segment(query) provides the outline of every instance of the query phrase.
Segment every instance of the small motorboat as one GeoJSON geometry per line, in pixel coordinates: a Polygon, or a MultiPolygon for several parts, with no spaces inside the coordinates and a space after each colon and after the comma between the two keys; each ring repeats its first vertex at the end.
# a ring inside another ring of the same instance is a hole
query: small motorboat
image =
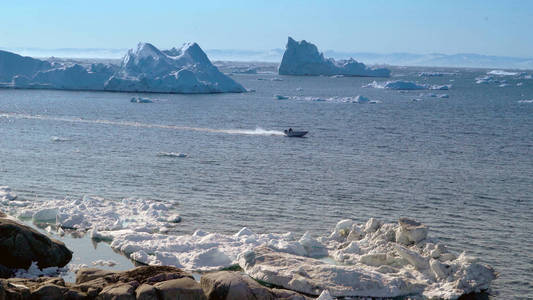
{"type": "Polygon", "coordinates": [[[289,129],[284,131],[285,136],[290,137],[303,137],[309,132],[307,131],[295,131],[291,128],[289,129]]]}

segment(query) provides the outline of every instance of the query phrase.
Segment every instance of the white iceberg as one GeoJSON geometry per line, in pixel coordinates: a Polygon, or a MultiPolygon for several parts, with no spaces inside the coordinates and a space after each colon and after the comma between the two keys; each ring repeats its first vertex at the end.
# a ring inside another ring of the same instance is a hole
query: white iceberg
{"type": "Polygon", "coordinates": [[[278,70],[279,75],[321,75],[330,76],[334,75],[357,76],[380,77],[390,77],[390,70],[383,68],[371,68],[353,59],[336,61],[331,58],[325,58],[322,52],[321,54],[315,45],[304,40],[297,42],[289,36],[285,52],[278,70]]]}
{"type": "Polygon", "coordinates": [[[183,93],[210,93],[233,92],[246,92],[243,87],[232,79],[221,72],[213,65],[200,47],[195,43],[186,43],[179,49],[174,48],[170,50],[161,51],[149,43],[139,43],[135,50],[129,50],[119,69],[105,84],[104,90],[117,91],[183,93]]]}
{"type": "Polygon", "coordinates": [[[181,48],[161,51],[149,43],[139,43],[136,50],[129,50],[119,66],[104,64],[93,64],[89,66],[69,63],[51,63],[31,58],[24,57],[5,51],[0,51],[0,87],[23,88],[37,88],[79,90],[97,90],[139,92],[181,93],[206,93],[245,92],[244,87],[219,71],[210,61],[206,55],[196,43],[187,43],[181,48]]]}
{"type": "Polygon", "coordinates": [[[403,90],[449,90],[451,87],[451,85],[437,85],[419,84],[414,82],[408,81],[395,80],[391,81],[381,82],[374,81],[368,84],[363,86],[364,87],[376,88],[380,89],[403,90]]]}

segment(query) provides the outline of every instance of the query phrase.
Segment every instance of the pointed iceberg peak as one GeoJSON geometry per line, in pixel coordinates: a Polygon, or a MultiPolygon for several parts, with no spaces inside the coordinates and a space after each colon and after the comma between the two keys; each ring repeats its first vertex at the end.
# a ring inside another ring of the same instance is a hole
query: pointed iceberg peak
{"type": "Polygon", "coordinates": [[[140,58],[151,57],[155,59],[159,59],[161,57],[165,55],[150,43],[141,42],[137,44],[137,48],[135,51],[135,55],[140,58]]]}
{"type": "Polygon", "coordinates": [[[357,76],[380,77],[386,77],[390,76],[390,70],[382,68],[371,68],[352,59],[348,60],[342,60],[338,62],[331,58],[325,58],[315,45],[304,40],[296,41],[289,36],[285,52],[278,70],[280,75],[309,75],[313,76],[320,75],[334,75],[357,76]]]}
{"type": "Polygon", "coordinates": [[[193,42],[188,42],[190,43],[185,43],[182,47],[181,51],[184,56],[188,56],[194,61],[201,63],[207,63],[211,64],[207,56],[197,43],[193,42]]]}

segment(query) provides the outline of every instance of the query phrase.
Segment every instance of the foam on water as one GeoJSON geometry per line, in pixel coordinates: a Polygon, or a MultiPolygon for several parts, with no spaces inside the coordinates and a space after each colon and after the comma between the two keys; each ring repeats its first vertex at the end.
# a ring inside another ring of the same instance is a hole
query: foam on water
{"type": "MultiPolygon", "coordinates": [[[[107,125],[124,126],[146,128],[157,128],[175,130],[180,130],[230,134],[255,135],[283,136],[284,132],[277,130],[266,130],[258,127],[254,130],[244,129],[219,129],[195,127],[170,125],[156,124],[145,123],[139,122],[125,121],[95,120],[71,117],[58,117],[42,115],[36,115],[4,112],[0,113],[0,117],[4,118],[25,119],[30,119],[51,121],[75,123],[96,124],[107,125]]],[[[52,137],[52,141],[67,141],[67,139],[56,137],[52,137]]]]}

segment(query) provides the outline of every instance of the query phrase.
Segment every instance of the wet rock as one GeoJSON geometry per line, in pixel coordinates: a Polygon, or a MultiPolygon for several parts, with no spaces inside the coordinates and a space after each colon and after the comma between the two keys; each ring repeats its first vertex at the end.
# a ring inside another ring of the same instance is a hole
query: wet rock
{"type": "Polygon", "coordinates": [[[72,253],[62,242],[51,239],[30,227],[19,223],[11,219],[5,217],[0,219],[0,265],[10,268],[21,268],[25,269],[29,268],[32,262],[37,262],[40,268],[44,268],[56,266],[61,267],[65,266],[72,259],[72,253]]]}

